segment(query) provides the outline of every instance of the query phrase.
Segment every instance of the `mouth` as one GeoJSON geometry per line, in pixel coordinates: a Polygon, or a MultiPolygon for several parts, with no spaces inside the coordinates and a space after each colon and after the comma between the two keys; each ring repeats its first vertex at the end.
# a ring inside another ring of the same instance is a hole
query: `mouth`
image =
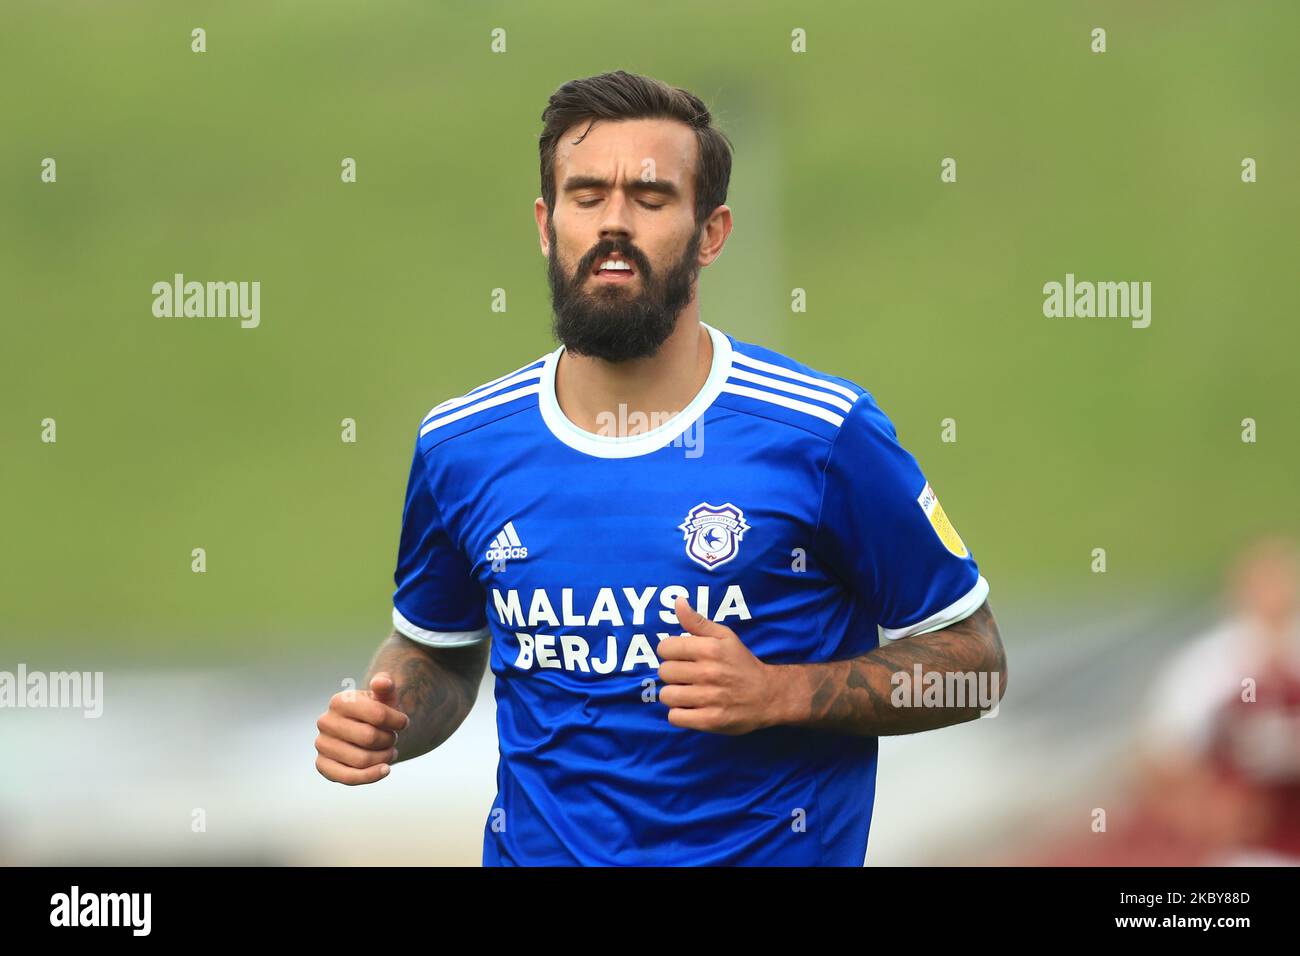
{"type": "Polygon", "coordinates": [[[597,260],[591,274],[597,281],[615,283],[631,281],[637,274],[635,266],[619,254],[614,254],[597,260]]]}

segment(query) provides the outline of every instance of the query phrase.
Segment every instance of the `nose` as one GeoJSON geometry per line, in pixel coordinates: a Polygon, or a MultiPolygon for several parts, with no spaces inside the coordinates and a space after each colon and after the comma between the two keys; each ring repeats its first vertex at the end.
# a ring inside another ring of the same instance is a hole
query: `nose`
{"type": "Polygon", "coordinates": [[[599,233],[601,239],[617,242],[631,240],[632,230],[627,198],[623,190],[615,189],[604,206],[604,215],[600,224],[599,233]]]}

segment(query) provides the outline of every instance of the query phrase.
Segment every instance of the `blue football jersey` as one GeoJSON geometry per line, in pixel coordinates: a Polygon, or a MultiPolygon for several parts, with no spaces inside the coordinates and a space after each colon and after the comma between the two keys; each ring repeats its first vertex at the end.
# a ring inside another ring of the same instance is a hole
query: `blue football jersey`
{"type": "Polygon", "coordinates": [[[497,794],[484,826],[484,865],[863,865],[874,797],[878,739],[783,725],[735,736],[675,728],[659,700],[657,641],[682,632],[673,608],[682,595],[702,614],[731,628],[758,659],[770,664],[821,662],[863,655],[879,645],[947,626],[978,610],[989,590],[971,553],[946,518],[933,490],[870,393],[850,381],[820,372],[705,325],[714,349],[706,385],[684,410],[636,435],[618,437],[635,418],[592,433],[568,421],[555,399],[555,368],[563,349],[433,408],[420,425],[403,511],[393,610],[394,627],[416,642],[449,648],[489,640],[499,739],[497,794]]]}

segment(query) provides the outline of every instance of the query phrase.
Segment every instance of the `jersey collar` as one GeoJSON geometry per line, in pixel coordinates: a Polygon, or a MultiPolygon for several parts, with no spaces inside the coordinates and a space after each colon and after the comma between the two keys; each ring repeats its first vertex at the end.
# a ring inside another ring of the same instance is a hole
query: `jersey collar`
{"type": "Polygon", "coordinates": [[[559,407],[555,391],[555,377],[558,360],[564,349],[563,345],[547,355],[540,380],[539,405],[543,420],[554,436],[569,447],[594,457],[609,458],[626,458],[639,456],[661,449],[683,434],[700,418],[721,392],[731,370],[732,350],[730,341],[725,334],[701,321],[711,338],[713,350],[710,372],[703,386],[683,410],[664,423],[646,432],[630,436],[602,435],[586,431],[569,420],[559,407]]]}

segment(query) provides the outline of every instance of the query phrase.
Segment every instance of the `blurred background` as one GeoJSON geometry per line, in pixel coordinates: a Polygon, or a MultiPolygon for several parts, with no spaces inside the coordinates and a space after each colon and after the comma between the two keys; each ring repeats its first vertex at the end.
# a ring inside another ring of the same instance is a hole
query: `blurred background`
{"type": "Polygon", "coordinates": [[[549,351],[549,297],[530,206],[539,192],[536,140],[547,96],[564,81],[622,67],[698,93],[735,146],[730,244],[700,282],[703,320],[868,387],[897,426],[986,575],[1009,656],[1009,693],[997,716],[923,735],[883,739],[868,864],[1296,862],[1300,857],[1300,664],[1294,540],[1300,531],[1295,296],[1300,146],[1300,7],[1200,2],[655,4],[630,11],[548,2],[6,2],[0,13],[0,78],[6,91],[0,157],[0,670],[103,672],[102,713],[0,706],[0,863],[365,863],[478,865],[497,758],[490,674],[467,724],[441,748],[364,789],[327,784],[314,770],[315,719],[387,634],[397,536],[413,431],[428,408],[549,351]],[[260,326],[243,330],[236,319],[155,318],[151,286],[174,276],[262,283],[260,326]],[[1151,323],[1043,316],[1043,285],[1078,279],[1151,282],[1151,323]],[[807,290],[807,312],[791,312],[791,289],[807,290]],[[957,182],[939,181],[946,157],[957,160],[957,182]],[[1242,182],[1243,159],[1257,161],[1258,182],[1242,182]],[[340,181],[344,158],[356,160],[356,183],[340,181]],[[191,52],[193,29],[206,30],[206,53],[191,52]],[[806,30],[807,53],[791,52],[794,29],[806,30]]]}

